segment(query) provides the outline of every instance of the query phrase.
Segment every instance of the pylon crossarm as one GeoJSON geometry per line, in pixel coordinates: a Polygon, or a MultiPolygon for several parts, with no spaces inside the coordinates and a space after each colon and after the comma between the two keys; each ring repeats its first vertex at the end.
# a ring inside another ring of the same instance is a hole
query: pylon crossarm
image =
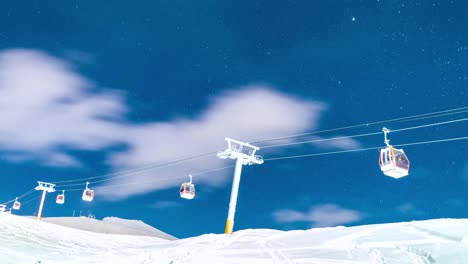
{"type": "Polygon", "coordinates": [[[231,150],[229,149],[227,149],[223,151],[218,151],[217,156],[220,158],[225,159],[229,157],[231,153],[231,150]]]}
{"type": "Polygon", "coordinates": [[[34,190],[44,190],[48,192],[55,192],[55,188],[54,190],[55,184],[49,183],[38,181],[38,186],[34,188],[36,189],[34,190]]]}
{"type": "Polygon", "coordinates": [[[228,141],[228,145],[230,149],[231,147],[231,142],[233,142],[241,146],[243,146],[254,149],[255,150],[259,150],[259,147],[254,146],[248,143],[246,143],[236,140],[229,138],[224,138],[228,141]]]}

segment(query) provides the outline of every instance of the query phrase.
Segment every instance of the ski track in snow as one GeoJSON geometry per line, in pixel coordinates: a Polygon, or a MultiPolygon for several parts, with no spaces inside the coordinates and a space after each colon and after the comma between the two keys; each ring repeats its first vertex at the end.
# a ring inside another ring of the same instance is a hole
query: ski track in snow
{"type": "Polygon", "coordinates": [[[100,263],[174,264],[199,263],[237,263],[248,264],[252,263],[317,264],[446,264],[468,264],[468,220],[435,220],[405,223],[373,225],[347,228],[341,227],[283,232],[283,231],[259,229],[238,231],[229,236],[222,234],[208,234],[197,237],[170,241],[152,237],[102,234],[79,230],[7,214],[0,214],[0,263],[13,264],[100,263]]]}

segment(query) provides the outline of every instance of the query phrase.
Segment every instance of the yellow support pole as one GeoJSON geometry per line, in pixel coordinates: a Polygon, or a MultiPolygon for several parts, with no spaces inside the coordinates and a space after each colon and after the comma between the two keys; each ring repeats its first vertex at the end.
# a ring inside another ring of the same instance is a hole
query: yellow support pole
{"type": "Polygon", "coordinates": [[[226,221],[225,234],[232,234],[233,232],[234,221],[229,219],[226,221]]]}

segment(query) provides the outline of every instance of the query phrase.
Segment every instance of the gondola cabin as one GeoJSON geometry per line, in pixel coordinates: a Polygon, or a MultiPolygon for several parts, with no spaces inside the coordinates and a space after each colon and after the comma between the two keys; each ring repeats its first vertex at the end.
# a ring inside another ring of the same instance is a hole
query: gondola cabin
{"type": "Polygon", "coordinates": [[[21,203],[18,201],[16,199],[12,207],[14,210],[19,210],[21,206],[21,203]]]}
{"type": "Polygon", "coordinates": [[[83,192],[82,196],[82,200],[87,201],[92,201],[94,198],[94,190],[93,190],[86,188],[83,192]]]}
{"type": "Polygon", "coordinates": [[[190,183],[184,183],[181,185],[180,192],[180,197],[186,199],[193,199],[195,196],[195,185],[190,183]]]}
{"type": "Polygon", "coordinates": [[[94,198],[94,190],[92,190],[88,188],[89,182],[86,182],[86,187],[84,191],[83,192],[82,196],[82,200],[87,201],[92,201],[94,198]]]}
{"type": "Polygon", "coordinates": [[[181,185],[180,190],[180,197],[186,199],[193,199],[195,196],[195,186],[192,182],[192,175],[189,175],[190,178],[190,182],[186,182],[181,185]]]}
{"type": "Polygon", "coordinates": [[[190,179],[190,182],[185,182],[180,185],[180,191],[179,189],[180,194],[180,197],[186,199],[193,199],[195,196],[195,184],[192,183],[192,175],[189,175],[190,179]]]}
{"type": "Polygon", "coordinates": [[[397,179],[409,175],[409,161],[406,155],[402,149],[398,149],[394,148],[390,145],[380,151],[379,162],[380,167],[383,173],[388,176],[397,179]]]}
{"type": "Polygon", "coordinates": [[[0,212],[5,212],[6,210],[6,205],[4,204],[0,204],[0,212]]]}
{"type": "Polygon", "coordinates": [[[58,194],[56,198],[56,203],[59,204],[64,204],[65,199],[65,195],[63,194],[58,194]]]}

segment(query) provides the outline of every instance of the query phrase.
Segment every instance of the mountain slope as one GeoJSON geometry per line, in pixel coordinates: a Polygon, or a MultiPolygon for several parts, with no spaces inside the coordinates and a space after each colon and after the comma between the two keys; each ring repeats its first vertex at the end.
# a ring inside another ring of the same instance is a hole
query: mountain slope
{"type": "Polygon", "coordinates": [[[420,264],[440,263],[447,264],[468,264],[468,219],[444,219],[351,227],[343,227],[290,231],[259,229],[244,230],[236,232],[231,236],[210,234],[192,238],[169,241],[153,237],[103,234],[78,230],[18,216],[1,213],[0,221],[0,263],[29,263],[33,264],[72,263],[162,263],[166,264],[187,263],[301,263],[328,264],[403,264],[407,263],[420,264]]]}

